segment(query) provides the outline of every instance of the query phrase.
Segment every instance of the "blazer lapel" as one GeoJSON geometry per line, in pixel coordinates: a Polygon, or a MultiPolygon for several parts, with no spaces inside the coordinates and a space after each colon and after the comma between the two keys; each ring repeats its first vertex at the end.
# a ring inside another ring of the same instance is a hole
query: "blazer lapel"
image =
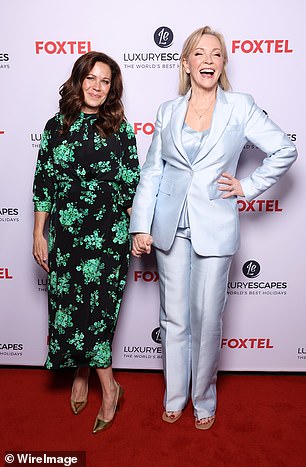
{"type": "Polygon", "coordinates": [[[187,110],[188,101],[190,96],[190,90],[179,102],[175,104],[171,117],[170,125],[172,137],[174,143],[177,149],[187,162],[191,165],[182,143],[182,130],[184,123],[185,117],[187,110]]]}
{"type": "Polygon", "coordinates": [[[213,148],[221,137],[229,121],[233,108],[233,104],[228,103],[224,91],[219,87],[217,91],[217,97],[210,130],[209,134],[204,144],[203,150],[200,146],[199,151],[195,160],[194,163],[198,161],[207,155],[213,148]]]}

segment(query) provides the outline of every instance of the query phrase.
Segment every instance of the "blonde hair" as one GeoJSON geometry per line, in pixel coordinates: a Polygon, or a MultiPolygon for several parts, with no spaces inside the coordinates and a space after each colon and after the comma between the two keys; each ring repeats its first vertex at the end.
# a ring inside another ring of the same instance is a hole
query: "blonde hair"
{"type": "Polygon", "coordinates": [[[230,83],[227,76],[226,70],[226,66],[228,62],[228,57],[225,42],[223,36],[219,32],[212,30],[209,26],[205,26],[191,33],[184,43],[182,51],[180,60],[179,81],[179,95],[185,95],[191,87],[190,75],[186,73],[185,69],[183,65],[183,61],[187,59],[192,51],[193,51],[203,35],[206,34],[215,36],[219,40],[221,47],[221,51],[224,61],[223,70],[219,78],[219,85],[223,90],[228,91],[231,87],[230,83]]]}

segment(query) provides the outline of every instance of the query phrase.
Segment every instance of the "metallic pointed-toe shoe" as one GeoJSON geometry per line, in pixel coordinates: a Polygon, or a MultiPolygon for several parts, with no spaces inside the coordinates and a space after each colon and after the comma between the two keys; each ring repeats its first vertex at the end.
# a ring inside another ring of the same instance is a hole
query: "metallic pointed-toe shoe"
{"type": "Polygon", "coordinates": [[[71,408],[74,414],[76,415],[80,414],[81,411],[86,407],[87,403],[87,399],[83,400],[85,401],[78,402],[71,399],[70,402],[71,408]]]}
{"type": "Polygon", "coordinates": [[[117,412],[119,411],[120,407],[121,398],[122,398],[124,392],[122,386],[121,388],[120,384],[116,383],[117,385],[117,395],[115,404],[114,409],[114,414],[112,419],[108,421],[103,420],[96,417],[94,425],[93,430],[92,432],[95,434],[103,430],[109,429],[112,425],[114,421],[116,413],[117,412]]]}
{"type": "Polygon", "coordinates": [[[215,416],[211,416],[203,419],[201,420],[205,420],[205,423],[199,423],[200,420],[196,419],[195,420],[195,428],[196,428],[200,430],[206,430],[210,429],[213,425],[215,421],[215,416]]]}

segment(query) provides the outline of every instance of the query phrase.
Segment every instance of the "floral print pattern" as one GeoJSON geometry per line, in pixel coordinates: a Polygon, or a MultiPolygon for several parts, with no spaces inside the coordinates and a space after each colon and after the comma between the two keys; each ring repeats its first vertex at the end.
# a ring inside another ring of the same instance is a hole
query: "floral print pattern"
{"type": "Polygon", "coordinates": [[[129,238],[128,231],[129,219],[126,208],[131,207],[139,177],[140,170],[138,160],[134,133],[129,123],[123,121],[118,132],[103,139],[96,130],[95,125],[96,116],[81,113],[65,136],[61,136],[62,117],[59,113],[49,120],[43,133],[35,172],[33,201],[35,210],[50,213],[48,244],[49,256],[48,260],[50,270],[48,284],[49,310],[49,351],[45,367],[52,369],[83,366],[102,368],[110,366],[112,359],[111,347],[126,280],[129,256],[129,238]]]}

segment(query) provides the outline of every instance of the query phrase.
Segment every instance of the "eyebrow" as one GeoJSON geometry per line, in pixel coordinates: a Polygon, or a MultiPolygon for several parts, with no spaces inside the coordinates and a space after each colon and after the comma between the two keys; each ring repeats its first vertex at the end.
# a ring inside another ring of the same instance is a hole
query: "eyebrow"
{"type": "MultiPolygon", "coordinates": [[[[201,50],[205,51],[206,49],[202,47],[198,47],[193,50],[201,50]]],[[[214,48],[210,50],[214,51],[218,50],[221,51],[221,48],[217,47],[214,48]]]]}
{"type": "MultiPolygon", "coordinates": [[[[87,76],[92,76],[97,78],[98,76],[92,73],[88,73],[87,76]]],[[[101,78],[104,79],[111,80],[111,77],[105,76],[101,78]]]]}

